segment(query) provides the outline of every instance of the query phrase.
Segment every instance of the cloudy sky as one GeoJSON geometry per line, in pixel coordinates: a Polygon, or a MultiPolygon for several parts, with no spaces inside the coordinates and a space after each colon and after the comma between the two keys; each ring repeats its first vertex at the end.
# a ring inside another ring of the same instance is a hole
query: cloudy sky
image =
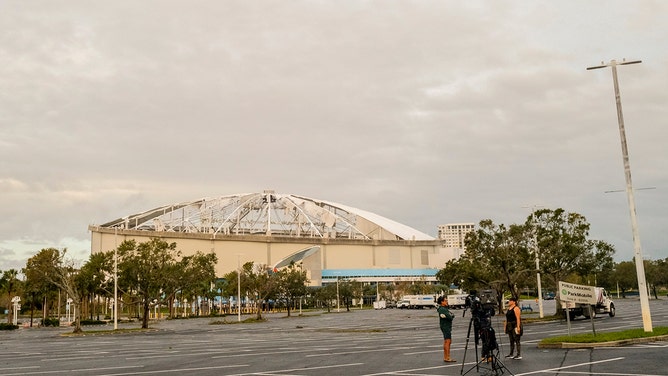
{"type": "Polygon", "coordinates": [[[668,1],[246,1],[12,1],[0,1],[0,270],[23,267],[27,259],[45,247],[66,247],[71,255],[85,260],[90,252],[89,226],[170,203],[268,189],[341,203],[376,213],[436,236],[438,224],[490,220],[508,225],[523,222],[532,207],[561,208],[584,215],[591,224],[591,237],[612,243],[617,248],[616,261],[632,260],[633,244],[627,198],[625,184],[611,69],[585,70],[613,59],[643,60],[618,69],[634,187],[635,195],[644,258],[668,258],[668,153],[666,147],[668,136],[668,1]]]}

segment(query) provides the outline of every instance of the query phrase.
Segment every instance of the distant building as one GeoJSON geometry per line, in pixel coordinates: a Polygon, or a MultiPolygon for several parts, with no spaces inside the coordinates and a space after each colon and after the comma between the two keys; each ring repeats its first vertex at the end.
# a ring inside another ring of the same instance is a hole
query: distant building
{"type": "Polygon", "coordinates": [[[216,274],[221,277],[249,260],[272,269],[279,269],[294,262],[302,265],[307,272],[310,287],[335,282],[341,278],[371,283],[409,282],[422,281],[435,285],[437,272],[449,258],[444,253],[440,240],[408,226],[373,213],[337,203],[291,194],[279,194],[269,190],[262,192],[236,194],[172,204],[124,216],[100,225],[90,225],[92,253],[112,250],[125,240],[144,242],[154,237],[177,243],[177,248],[185,257],[198,251],[215,253],[218,259],[216,274]]]}
{"type": "Polygon", "coordinates": [[[438,239],[443,242],[443,247],[451,252],[452,252],[452,258],[458,258],[466,249],[464,241],[467,234],[475,229],[475,223],[455,223],[453,224],[444,224],[438,226],[438,239]]]}

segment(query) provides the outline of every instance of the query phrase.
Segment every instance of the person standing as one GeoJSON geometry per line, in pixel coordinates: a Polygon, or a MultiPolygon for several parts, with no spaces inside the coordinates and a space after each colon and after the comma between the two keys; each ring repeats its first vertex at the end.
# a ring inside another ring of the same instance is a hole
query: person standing
{"type": "Polygon", "coordinates": [[[522,359],[521,352],[521,347],[520,340],[523,333],[523,329],[521,321],[521,311],[517,305],[517,298],[511,297],[508,304],[510,306],[506,312],[506,319],[504,322],[504,332],[509,335],[510,349],[510,353],[504,358],[522,359]],[[516,355],[512,356],[516,347],[517,350],[516,355]]]}
{"type": "Polygon", "coordinates": [[[437,300],[438,305],[439,305],[437,310],[439,317],[439,323],[441,331],[443,335],[444,341],[443,347],[444,353],[444,362],[455,362],[457,361],[451,358],[450,350],[451,346],[451,339],[452,323],[455,316],[449,311],[447,298],[444,296],[440,296],[437,300]]]}

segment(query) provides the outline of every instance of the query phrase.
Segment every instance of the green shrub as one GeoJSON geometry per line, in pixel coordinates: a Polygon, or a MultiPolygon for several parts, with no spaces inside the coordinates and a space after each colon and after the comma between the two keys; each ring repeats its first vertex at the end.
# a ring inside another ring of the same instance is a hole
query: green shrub
{"type": "Polygon", "coordinates": [[[60,325],[60,323],[59,319],[55,318],[47,318],[42,320],[42,326],[49,327],[59,327],[60,325]]]}
{"type": "Polygon", "coordinates": [[[104,321],[98,320],[94,320],[84,319],[80,321],[81,326],[82,325],[104,325],[107,323],[104,321]]]}
{"type": "Polygon", "coordinates": [[[8,323],[0,323],[0,330],[14,330],[20,328],[16,325],[15,325],[8,323]]]}

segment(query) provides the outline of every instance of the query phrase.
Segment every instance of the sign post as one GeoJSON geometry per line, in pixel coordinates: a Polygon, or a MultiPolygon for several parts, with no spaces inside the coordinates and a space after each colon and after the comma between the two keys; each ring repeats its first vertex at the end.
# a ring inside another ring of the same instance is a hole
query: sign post
{"type": "Polygon", "coordinates": [[[580,285],[559,281],[560,301],[565,302],[569,336],[571,335],[570,326],[570,309],[575,307],[576,304],[584,304],[589,306],[591,323],[592,323],[592,328],[594,335],[596,335],[594,323],[593,319],[594,315],[592,311],[595,310],[594,306],[597,302],[596,294],[596,290],[594,286],[590,286],[580,285]]]}

